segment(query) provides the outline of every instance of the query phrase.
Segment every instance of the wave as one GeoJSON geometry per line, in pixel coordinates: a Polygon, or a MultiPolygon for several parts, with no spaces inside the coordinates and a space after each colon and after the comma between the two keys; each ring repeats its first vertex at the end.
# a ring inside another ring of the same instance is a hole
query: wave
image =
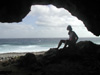
{"type": "Polygon", "coordinates": [[[0,45],[0,53],[4,53],[15,52],[33,52],[46,51],[50,48],[49,46],[45,47],[47,46],[35,45],[13,45],[3,44],[5,45],[0,45]]]}

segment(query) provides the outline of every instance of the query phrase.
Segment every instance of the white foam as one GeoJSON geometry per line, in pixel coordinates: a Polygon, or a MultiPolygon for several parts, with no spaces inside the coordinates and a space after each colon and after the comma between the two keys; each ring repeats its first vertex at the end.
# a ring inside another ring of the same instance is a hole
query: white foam
{"type": "Polygon", "coordinates": [[[45,51],[49,49],[49,47],[42,47],[38,45],[0,45],[0,53],[4,53],[15,52],[34,52],[45,51]]]}

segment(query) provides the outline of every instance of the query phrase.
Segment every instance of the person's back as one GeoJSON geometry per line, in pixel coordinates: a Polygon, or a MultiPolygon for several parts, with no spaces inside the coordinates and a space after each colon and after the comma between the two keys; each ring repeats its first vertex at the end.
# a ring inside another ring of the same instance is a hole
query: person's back
{"type": "Polygon", "coordinates": [[[76,43],[78,39],[78,37],[74,31],[70,31],[69,34],[69,41],[73,42],[71,43],[76,43]]]}

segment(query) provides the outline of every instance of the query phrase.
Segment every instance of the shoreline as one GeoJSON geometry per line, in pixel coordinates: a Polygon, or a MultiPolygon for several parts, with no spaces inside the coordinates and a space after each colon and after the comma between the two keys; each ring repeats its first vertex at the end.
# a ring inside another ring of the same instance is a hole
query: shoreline
{"type": "Polygon", "coordinates": [[[23,56],[28,53],[32,53],[36,55],[40,55],[45,53],[45,51],[41,51],[39,52],[17,52],[5,53],[0,53],[0,61],[4,61],[14,58],[14,57],[23,56]]]}

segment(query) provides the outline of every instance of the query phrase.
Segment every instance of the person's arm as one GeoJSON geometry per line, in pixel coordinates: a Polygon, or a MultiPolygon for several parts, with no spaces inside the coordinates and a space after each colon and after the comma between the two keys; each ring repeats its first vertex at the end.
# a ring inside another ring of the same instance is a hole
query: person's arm
{"type": "Polygon", "coordinates": [[[76,33],[75,32],[75,39],[77,43],[78,37],[76,33]]]}

